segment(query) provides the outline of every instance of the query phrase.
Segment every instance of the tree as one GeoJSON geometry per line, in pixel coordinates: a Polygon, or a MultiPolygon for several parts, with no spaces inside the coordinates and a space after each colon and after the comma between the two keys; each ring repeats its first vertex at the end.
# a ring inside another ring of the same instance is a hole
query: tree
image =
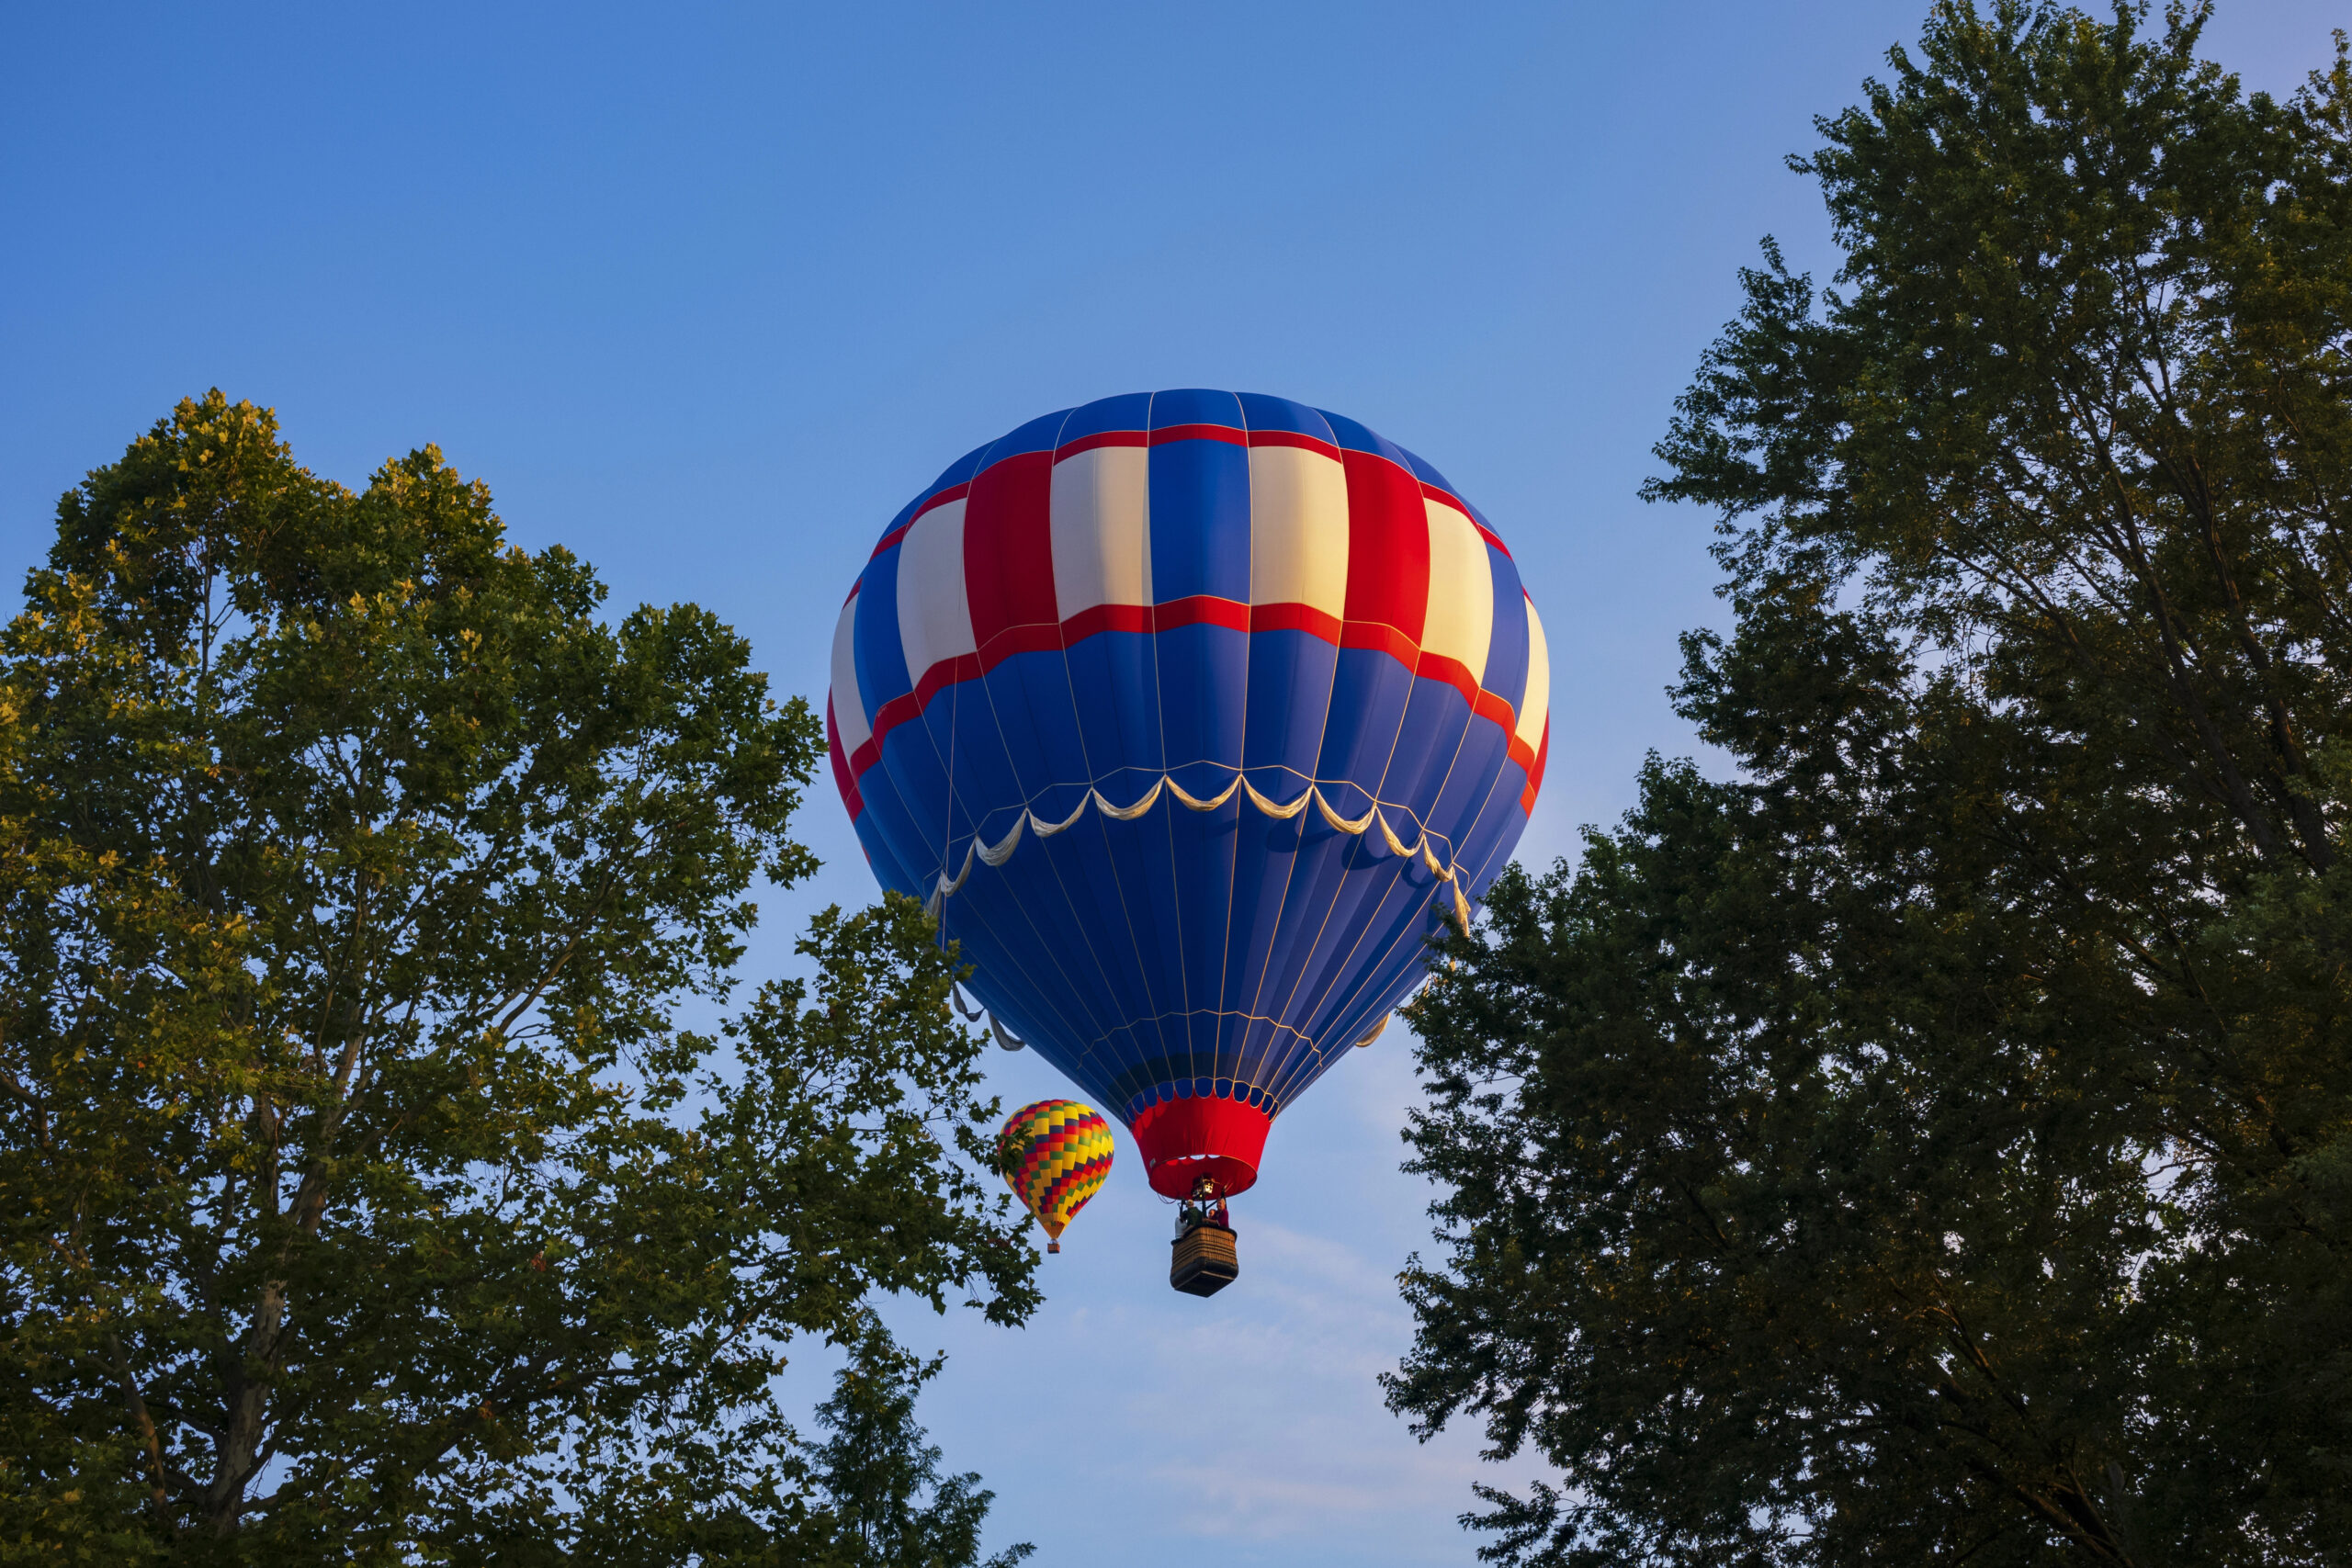
{"type": "Polygon", "coordinates": [[[985,1179],[977,1048],[945,1010],[952,963],[909,903],[819,918],[800,944],[814,980],[768,984],[716,1039],[675,1026],[680,1003],[727,998],[757,874],[788,885],[816,863],[786,831],[820,742],[805,702],[772,703],[742,639],[692,604],[600,619],[601,584],[567,551],[510,548],[484,487],[460,479],[430,446],[386,464],[356,495],[298,467],[267,412],[213,395],[186,403],[62,500],[52,553],[0,641],[0,1551],[26,1561],[741,1561],[797,1515],[798,1450],[769,1385],[794,1339],[860,1336],[871,1291],[966,1297],[1000,1323],[1031,1311],[1034,1258],[985,1179]]]}
{"type": "Polygon", "coordinates": [[[2288,102],[2254,95],[2195,55],[2203,8],[2147,15],[1947,4],[1797,168],[1820,181],[1845,257],[1836,290],[1817,291],[1771,249],[1677,411],[1649,495],[1715,506],[1736,629],[1688,637],[1678,707],[1739,764],[1728,781],[1653,760],[1621,829],[1589,833],[1582,865],[1509,877],[1415,1012],[1433,1098],[1408,1130],[1416,1168],[1442,1181],[1441,1260],[1407,1275],[1419,1333],[1389,1397],[1423,1432],[1474,1412],[1501,1454],[1532,1447],[1567,1484],[1485,1495],[1488,1560],[1526,1563],[2322,1563],[2352,1555],[2352,884],[2344,855],[2352,758],[2352,70],[2345,53],[2288,102]]]}
{"type": "MultiPolygon", "coordinates": [[[[975,1473],[940,1476],[941,1453],[912,1417],[920,1387],[939,1371],[939,1361],[921,1362],[907,1355],[877,1327],[857,1344],[854,1359],[837,1376],[834,1395],[818,1409],[818,1419],[832,1435],[812,1450],[816,1484],[828,1505],[816,1517],[816,1532],[830,1538],[832,1561],[846,1568],[974,1568],[978,1562],[979,1533],[993,1499],[975,1473]]],[[[983,1568],[1009,1568],[1034,1554],[1034,1546],[1022,1542],[989,1559],[983,1568]]]]}

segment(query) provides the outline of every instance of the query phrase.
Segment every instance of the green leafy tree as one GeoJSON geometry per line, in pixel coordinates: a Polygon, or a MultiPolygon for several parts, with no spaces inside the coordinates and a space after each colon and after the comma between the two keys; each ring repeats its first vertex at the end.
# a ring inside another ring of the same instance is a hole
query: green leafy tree
{"type": "Polygon", "coordinates": [[[801,1452],[769,1390],[792,1341],[860,1337],[872,1291],[968,1300],[1001,1323],[1031,1311],[1033,1258],[987,1180],[975,1041],[946,1012],[951,965],[910,903],[819,918],[799,945],[814,977],[763,987],[718,1040],[675,1027],[679,1006],[726,998],[760,874],[788,886],[815,864],[786,829],[820,745],[807,705],[773,703],[741,638],[691,604],[601,617],[602,586],[561,547],[532,556],[506,545],[488,493],[426,448],[389,463],[356,494],[299,468],[266,412],[214,395],[183,405],[62,502],[55,546],[0,644],[0,1559],[31,1562],[770,1562],[806,1514],[801,1452]]]}
{"type": "Polygon", "coordinates": [[[921,1362],[899,1348],[877,1326],[857,1344],[853,1360],[838,1375],[833,1396],[817,1409],[818,1421],[831,1435],[810,1451],[815,1484],[826,1506],[814,1516],[811,1536],[826,1541],[831,1552],[824,1561],[848,1568],[1010,1568],[1034,1554],[1034,1546],[1021,1542],[980,1563],[980,1531],[994,1497],[973,1473],[941,1476],[942,1450],[926,1442],[926,1431],[913,1419],[916,1395],[939,1369],[940,1361],[921,1362]]]}
{"type": "Polygon", "coordinates": [[[1590,835],[1581,865],[1502,882],[1487,928],[1417,1007],[1433,1100],[1409,1129],[1417,1168],[1442,1180],[1442,1261],[1407,1275],[1419,1330],[1389,1395],[1424,1431],[1472,1412],[1502,1454],[1532,1449],[1565,1483],[1485,1494],[1489,1560],[1525,1563],[2317,1564],[2352,1560],[2352,70],[2344,54],[2289,101],[2252,94],[2196,54],[2204,13],[1947,4],[1797,168],[1820,181],[1845,258],[1836,291],[1817,291],[1770,252],[1680,404],[1650,494],[1718,507],[1735,631],[1690,637],[1679,708],[1739,765],[1726,782],[1653,761],[1622,829],[1590,835]]]}

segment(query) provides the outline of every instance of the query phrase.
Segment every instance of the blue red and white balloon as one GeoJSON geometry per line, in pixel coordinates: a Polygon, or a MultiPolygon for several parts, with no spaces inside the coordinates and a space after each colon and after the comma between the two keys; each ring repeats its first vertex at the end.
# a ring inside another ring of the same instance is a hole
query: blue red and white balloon
{"type": "Polygon", "coordinates": [[[1419,981],[1440,920],[1464,920],[1514,849],[1540,787],[1547,750],[1549,674],[1543,629],[1508,550],[1482,513],[1430,464],[1349,419],[1269,396],[1182,389],[1108,399],[1034,420],[953,464],[886,527],[841,613],[827,723],[837,782],[878,880],[926,902],[974,970],[967,986],[993,1014],[1133,1131],[1156,1190],[1182,1197],[1204,1177],[1227,1195],[1254,1182],[1272,1120],[1385,1020],[1419,981]]]}

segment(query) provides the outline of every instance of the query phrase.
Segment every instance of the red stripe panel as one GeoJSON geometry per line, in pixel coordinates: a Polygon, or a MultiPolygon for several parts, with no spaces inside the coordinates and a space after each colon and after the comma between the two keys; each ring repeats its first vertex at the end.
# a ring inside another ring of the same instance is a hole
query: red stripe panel
{"type": "Polygon", "coordinates": [[[1246,446],[1249,442],[1247,433],[1237,428],[1207,423],[1192,423],[1174,425],[1153,430],[1148,436],[1149,445],[1156,446],[1184,440],[1210,440],[1246,446]]]}
{"type": "Polygon", "coordinates": [[[1351,623],[1378,623],[1394,628],[1417,649],[1425,624],[1430,576],[1429,523],[1419,481],[1406,470],[1378,456],[1350,451],[1342,454],[1349,501],[1350,537],[1345,619],[1351,623]]]}
{"type": "Polygon", "coordinates": [[[1442,655],[1422,650],[1414,664],[1415,674],[1419,677],[1442,681],[1453,686],[1475,708],[1479,688],[1466,666],[1458,660],[1442,655]]]}
{"type": "Polygon", "coordinates": [[[1253,631],[1294,630],[1306,632],[1336,646],[1341,642],[1342,624],[1340,619],[1315,606],[1297,603],[1255,605],[1250,608],[1249,630],[1253,631]]]}
{"type": "Polygon", "coordinates": [[[993,637],[978,650],[978,667],[981,673],[991,671],[1005,660],[1020,653],[1037,651],[1060,651],[1064,646],[1062,627],[1059,624],[1048,621],[1009,627],[993,637]]]}
{"type": "Polygon", "coordinates": [[[1409,671],[1418,664],[1419,648],[1393,627],[1379,623],[1351,620],[1343,626],[1340,646],[1350,649],[1371,649],[1386,652],[1409,671]]]}
{"type": "Polygon", "coordinates": [[[983,649],[1009,627],[1040,626],[1058,629],[1050,531],[1051,453],[1035,452],[1016,455],[990,467],[973,482],[967,509],[963,538],[966,592],[975,642],[983,649]]]}
{"type": "Polygon", "coordinates": [[[832,697],[829,691],[826,705],[826,728],[829,757],[839,791],[854,822],[862,813],[862,796],[842,750],[834,715],[832,697]]]}
{"type": "Polygon", "coordinates": [[[1148,606],[1105,604],[1091,607],[1075,615],[1063,623],[1062,631],[1065,647],[1101,632],[1111,631],[1148,634],[1151,629],[1151,609],[1148,606]]]}
{"type": "Polygon", "coordinates": [[[1521,798],[1522,811],[1532,813],[1532,807],[1539,794],[1547,761],[1551,725],[1548,714],[1540,745],[1537,750],[1527,785],[1521,798]]]}
{"type": "Polygon", "coordinates": [[[1157,632],[1196,624],[1213,624],[1246,633],[1250,629],[1251,616],[1250,607],[1238,602],[1212,595],[1196,595],[1156,604],[1152,609],[1153,629],[1157,632]]]}
{"type": "MultiPolygon", "coordinates": [[[[1014,654],[1066,648],[1103,631],[1146,634],[1188,625],[1211,624],[1243,632],[1300,629],[1342,648],[1381,650],[1419,676],[1446,682],[1465,695],[1476,714],[1510,733],[1516,718],[1509,702],[1477,686],[1460,661],[1423,651],[1392,626],[1376,622],[1338,620],[1314,606],[1296,603],[1250,606],[1216,596],[1199,595],[1155,606],[1107,604],[1090,607],[1059,625],[1035,623],[1005,628],[978,652],[937,663],[925,672],[914,690],[885,704],[873,718],[873,736],[849,758],[849,777],[859,778],[879,761],[881,742],[896,727],[918,716],[940,690],[952,683],[976,678],[1014,654]]],[[[1511,734],[1508,754],[1540,783],[1540,758],[1511,734]]]]}
{"type": "Polygon", "coordinates": [[[1147,433],[1140,431],[1108,431],[1077,438],[1056,449],[1052,457],[1056,462],[1089,450],[1107,446],[1145,446],[1148,440],[1147,433]]]}
{"type": "MultiPolygon", "coordinates": [[[[938,661],[926,671],[910,696],[913,698],[915,713],[922,711],[938,691],[948,685],[977,678],[982,672],[977,652],[938,661]]],[[[885,711],[905,698],[900,698],[887,705],[885,711]]]]}
{"type": "Polygon", "coordinates": [[[1510,704],[1495,693],[1480,688],[1472,698],[1475,712],[1480,716],[1497,725],[1508,735],[1515,727],[1515,713],[1510,704]]]}
{"type": "Polygon", "coordinates": [[[1340,449],[1333,444],[1303,433],[1276,430],[1254,430],[1249,433],[1248,443],[1250,446],[1285,446],[1301,448],[1316,452],[1336,461],[1341,458],[1340,449]]]}

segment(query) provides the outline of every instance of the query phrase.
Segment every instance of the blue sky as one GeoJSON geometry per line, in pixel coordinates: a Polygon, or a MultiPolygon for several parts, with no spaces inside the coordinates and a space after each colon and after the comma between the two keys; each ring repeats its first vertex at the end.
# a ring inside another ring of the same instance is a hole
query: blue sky
{"type": "MultiPolygon", "coordinates": [[[[426,440],[491,484],[519,543],[565,542],[597,564],[618,602],[696,600],[746,632],[779,691],[821,695],[834,610],[881,525],[948,460],[1037,412],[1121,391],[1197,385],[1267,391],[1340,411],[1417,449],[1464,488],[1511,544],[1551,634],[1555,683],[1551,770],[1521,858],[1544,863],[1626,807],[1643,752],[1692,750],[1665,700],[1680,629],[1718,621],[1704,518],[1634,500],[1676,392],[1736,299],[1735,271],[1774,232],[1798,265],[1829,270],[1818,201],[1781,164],[1920,21],[1923,0],[1696,4],[842,6],[14,7],[0,68],[0,563],[9,583],[44,549],[55,496],[186,395],[211,386],[277,408],[298,455],[345,483],[426,440]]],[[[1425,1189],[1398,1172],[1397,1128],[1416,1092],[1406,1037],[1393,1030],[1283,1117],[1241,1220],[1244,1279],[1207,1303],[1166,1290],[1166,1213],[1126,1162],[1046,1269],[1048,1304],[1024,1331],[895,1313],[910,1342],[952,1355],[923,1411],[953,1465],[979,1469],[999,1494],[993,1539],[1037,1541],[1041,1562],[1399,1564],[1463,1561],[1476,1433],[1416,1445],[1373,1383],[1409,1341],[1393,1275],[1428,1234],[1425,1189]]],[[[2283,90],[2324,59],[2339,6],[2301,0],[2236,0],[2209,35],[2209,51],[2256,85],[2283,90]]],[[[844,813],[823,786],[801,823],[829,865],[812,886],[771,898],[748,971],[775,973],[810,908],[873,896],[844,813]]],[[[1062,1089],[1042,1062],[990,1053],[995,1087],[1013,1103],[1062,1089]]]]}

